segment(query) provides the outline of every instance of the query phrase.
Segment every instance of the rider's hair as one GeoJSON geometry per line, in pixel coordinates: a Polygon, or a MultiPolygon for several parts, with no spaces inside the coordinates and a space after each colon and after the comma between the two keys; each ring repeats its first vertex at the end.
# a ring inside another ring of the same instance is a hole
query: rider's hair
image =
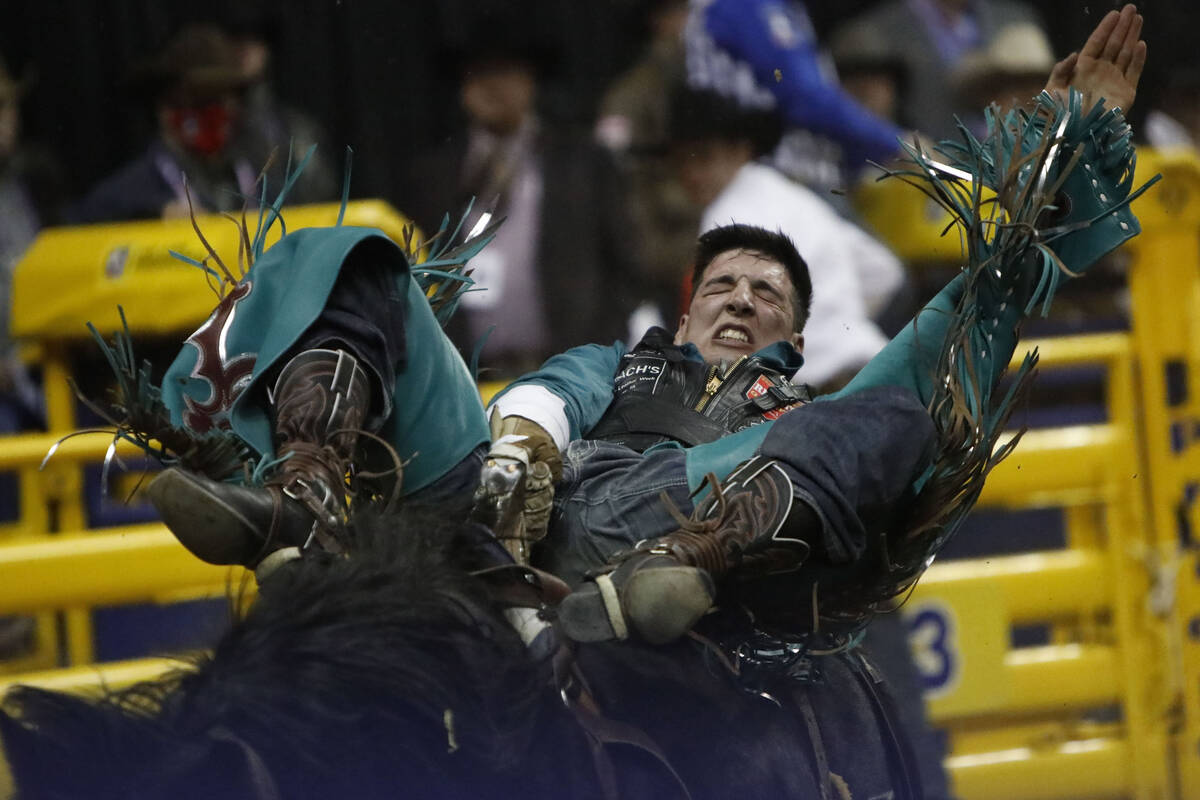
{"type": "Polygon", "coordinates": [[[750,225],[736,223],[714,228],[701,235],[697,243],[692,278],[692,298],[696,294],[706,269],[720,254],[738,250],[756,253],[783,266],[791,279],[794,317],[794,330],[801,333],[809,316],[812,299],[812,286],[808,266],[789,237],[781,232],[750,225]]]}

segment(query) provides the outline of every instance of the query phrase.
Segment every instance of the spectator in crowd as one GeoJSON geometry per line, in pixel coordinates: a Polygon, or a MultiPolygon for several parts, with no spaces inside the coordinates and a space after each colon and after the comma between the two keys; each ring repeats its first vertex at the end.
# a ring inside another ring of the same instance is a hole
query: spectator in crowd
{"type": "Polygon", "coordinates": [[[27,87],[26,82],[14,79],[4,63],[0,60],[0,293],[0,430],[11,432],[40,425],[41,407],[40,394],[17,355],[14,343],[10,339],[11,287],[15,266],[41,227],[59,223],[63,191],[61,168],[48,152],[21,139],[21,103],[27,87]]]}
{"type": "Polygon", "coordinates": [[[860,27],[837,40],[831,52],[842,87],[866,109],[880,118],[899,125],[906,99],[909,76],[906,65],[895,53],[895,48],[881,31],[860,27]]]}
{"type": "MultiPolygon", "coordinates": [[[[18,354],[10,336],[11,290],[14,268],[40,228],[57,221],[62,194],[61,172],[56,162],[44,151],[21,140],[21,102],[27,88],[26,82],[15,79],[0,59],[0,293],[0,435],[41,426],[41,396],[18,354]]],[[[30,617],[0,617],[0,659],[13,658],[27,653],[34,645],[35,621],[30,617]]],[[[0,475],[0,520],[14,520],[19,512],[18,487],[11,475],[0,475]]]]}
{"type": "Polygon", "coordinates": [[[94,187],[70,213],[71,220],[78,223],[185,216],[188,212],[188,193],[196,212],[215,212],[241,209],[245,196],[256,197],[255,185],[261,164],[256,165],[231,147],[242,111],[241,92],[249,82],[232,41],[217,27],[196,25],[181,29],[158,55],[135,71],[133,83],[152,103],[157,123],[157,136],[140,155],[94,187]]]}
{"type": "Polygon", "coordinates": [[[686,83],[682,32],[688,16],[687,0],[648,0],[642,5],[651,37],[643,56],[613,82],[602,99],[596,127],[597,139],[610,150],[629,178],[629,205],[652,297],[665,320],[674,316],[679,302],[679,286],[689,268],[701,211],[687,196],[667,156],[670,97],[686,83]]]}
{"type": "Polygon", "coordinates": [[[687,92],[676,98],[672,116],[674,150],[683,184],[695,202],[704,206],[701,231],[736,222],[779,230],[791,238],[810,267],[814,291],[811,315],[805,330],[805,361],[795,380],[826,390],[835,388],[849,378],[885,345],[888,339],[870,317],[882,311],[906,279],[901,264],[887,248],[840,215],[815,192],[795,182],[770,165],[754,159],[770,150],[779,131],[771,113],[746,111],[711,92],[687,92]]]}
{"type": "Polygon", "coordinates": [[[832,49],[842,57],[851,57],[859,47],[866,47],[881,56],[879,45],[883,45],[889,55],[904,64],[909,79],[899,124],[939,139],[953,135],[955,127],[954,117],[979,110],[962,101],[952,89],[948,77],[968,54],[988,47],[1005,27],[1016,24],[1042,25],[1030,6],[1016,0],[886,0],[836,29],[831,40],[832,49]]]}
{"type": "Polygon", "coordinates": [[[884,162],[898,153],[901,128],[871,113],[839,86],[832,64],[820,49],[803,3],[780,0],[690,0],[691,12],[685,33],[689,85],[697,89],[714,91],[748,109],[777,110],[788,128],[773,157],[776,167],[823,195],[845,186],[845,171],[856,172],[867,159],[884,162]]]}
{"type": "Polygon", "coordinates": [[[289,203],[298,204],[334,201],[340,197],[341,184],[331,164],[337,152],[316,122],[305,113],[284,103],[277,95],[273,86],[274,49],[279,36],[279,20],[266,7],[240,4],[225,25],[232,40],[245,83],[241,99],[242,110],[232,146],[233,151],[242,155],[253,165],[260,167],[276,156],[267,174],[268,184],[277,188],[281,186],[289,147],[297,159],[315,144],[321,145],[314,153],[288,195],[289,203]]]}
{"type": "MultiPolygon", "coordinates": [[[[963,58],[951,74],[950,81],[964,102],[978,110],[995,103],[1004,112],[1026,104],[1041,91],[1048,73],[1056,62],[1049,42],[1041,28],[1030,23],[1018,23],[1004,27],[987,46],[970,53],[963,58]]],[[[981,114],[977,111],[970,117],[964,117],[962,121],[977,120],[976,134],[984,130],[981,114]]]]}
{"type": "Polygon", "coordinates": [[[625,337],[627,316],[641,293],[637,286],[641,276],[631,238],[621,177],[607,152],[585,135],[575,135],[559,126],[542,123],[536,109],[538,87],[556,57],[545,44],[534,39],[519,17],[493,14],[482,16],[464,46],[451,55],[461,71],[460,102],[467,119],[466,131],[435,151],[412,159],[409,183],[400,198],[399,209],[417,221],[428,236],[436,232],[447,209],[464,208],[472,197],[476,201],[467,231],[487,212],[507,217],[495,240],[472,262],[474,279],[484,291],[468,293],[450,326],[451,339],[469,356],[486,336],[479,362],[496,376],[521,374],[565,346],[625,337]]]}

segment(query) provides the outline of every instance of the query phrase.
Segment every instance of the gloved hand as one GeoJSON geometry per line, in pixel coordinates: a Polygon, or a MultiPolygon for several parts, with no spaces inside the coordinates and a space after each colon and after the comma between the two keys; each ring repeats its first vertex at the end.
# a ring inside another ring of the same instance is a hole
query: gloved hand
{"type": "Polygon", "coordinates": [[[551,471],[546,462],[539,461],[532,464],[527,472],[523,511],[525,538],[530,541],[538,541],[547,534],[554,494],[554,482],[551,471]]]}
{"type": "Polygon", "coordinates": [[[476,517],[490,526],[517,560],[528,564],[529,547],[546,535],[553,501],[554,482],[561,477],[562,459],[553,438],[537,422],[518,416],[501,417],[495,410],[490,419],[493,443],[483,468],[480,488],[476,494],[476,517]],[[523,482],[518,486],[512,481],[519,476],[523,482]]]}
{"type": "Polygon", "coordinates": [[[506,441],[524,450],[528,455],[528,462],[531,466],[537,462],[543,462],[547,466],[552,481],[561,480],[562,468],[562,461],[560,452],[552,437],[540,424],[524,417],[513,415],[501,417],[498,410],[493,410],[490,421],[493,444],[497,444],[506,437],[515,437],[506,441]]]}

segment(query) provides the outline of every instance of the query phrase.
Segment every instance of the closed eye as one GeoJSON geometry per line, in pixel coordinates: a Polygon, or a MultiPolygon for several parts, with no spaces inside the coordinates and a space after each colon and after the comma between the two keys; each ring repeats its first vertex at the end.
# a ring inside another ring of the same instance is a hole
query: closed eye
{"type": "MultiPolygon", "coordinates": [[[[774,306],[783,307],[786,301],[784,294],[773,284],[766,280],[759,279],[751,282],[750,286],[755,295],[774,306]]],[[[737,279],[730,275],[720,275],[708,279],[702,286],[700,293],[705,296],[715,296],[728,293],[737,285],[737,279]]]]}
{"type": "Polygon", "coordinates": [[[765,281],[757,281],[751,286],[756,294],[763,299],[776,305],[782,305],[784,298],[775,286],[765,281]]]}
{"type": "Polygon", "coordinates": [[[736,285],[736,281],[730,276],[718,276],[707,281],[703,287],[705,295],[711,295],[729,292],[736,285]]]}

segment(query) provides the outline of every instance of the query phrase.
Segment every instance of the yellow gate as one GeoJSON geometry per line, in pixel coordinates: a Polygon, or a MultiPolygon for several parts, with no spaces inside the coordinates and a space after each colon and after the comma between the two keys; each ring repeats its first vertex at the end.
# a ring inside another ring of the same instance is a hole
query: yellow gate
{"type": "Polygon", "coordinates": [[[943,677],[929,693],[930,713],[950,734],[949,772],[963,798],[1173,798],[1169,771],[1167,716],[1173,698],[1166,656],[1170,622],[1152,600],[1143,486],[1147,477],[1137,447],[1132,349],[1127,335],[1096,335],[1039,341],[1043,370],[1087,364],[1103,364],[1109,417],[1104,423],[1029,431],[1012,456],[991,474],[980,505],[1007,509],[1062,508],[1066,526],[1065,549],[936,564],[928,571],[906,609],[913,629],[914,650],[923,673],[943,677]],[[1049,644],[1012,649],[1013,626],[1049,625],[1049,644]]]}

